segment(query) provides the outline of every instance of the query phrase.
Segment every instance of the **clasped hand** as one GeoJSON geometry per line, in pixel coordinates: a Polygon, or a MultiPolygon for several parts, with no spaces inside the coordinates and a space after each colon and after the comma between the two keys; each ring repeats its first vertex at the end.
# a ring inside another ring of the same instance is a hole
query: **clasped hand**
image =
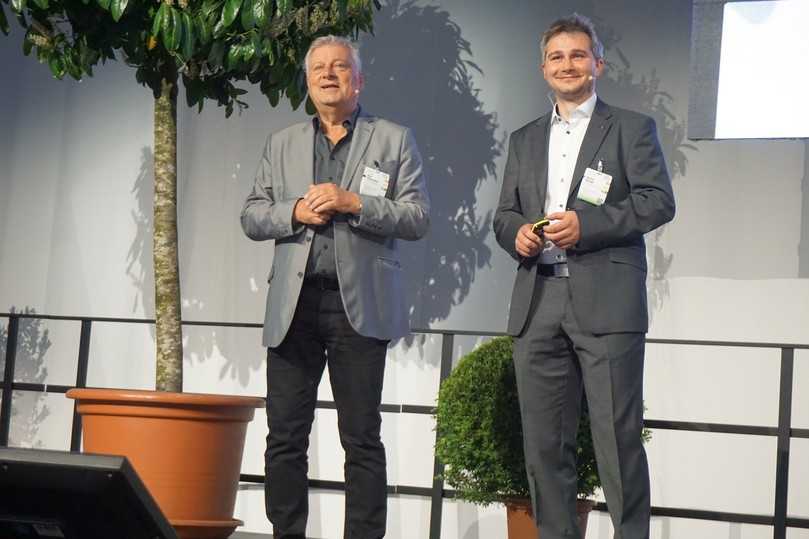
{"type": "Polygon", "coordinates": [[[293,218],[296,222],[315,225],[322,225],[328,223],[335,213],[359,213],[360,201],[358,194],[343,189],[333,183],[322,183],[310,186],[303,198],[298,200],[293,211],[293,218]]]}
{"type": "Polygon", "coordinates": [[[527,223],[521,226],[515,239],[515,249],[520,256],[527,258],[537,256],[542,249],[545,240],[549,240],[562,249],[567,249],[576,245],[580,238],[579,220],[575,211],[554,212],[546,217],[552,222],[542,229],[541,236],[533,232],[531,223],[527,223]]]}

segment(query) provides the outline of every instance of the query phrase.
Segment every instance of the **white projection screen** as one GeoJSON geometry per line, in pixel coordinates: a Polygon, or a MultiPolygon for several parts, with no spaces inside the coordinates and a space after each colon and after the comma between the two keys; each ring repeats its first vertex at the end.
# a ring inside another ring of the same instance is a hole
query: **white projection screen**
{"type": "Polygon", "coordinates": [[[809,137],[809,109],[806,105],[808,73],[804,64],[809,55],[809,0],[694,0],[690,80],[689,125],[689,139],[745,139],[802,138],[809,137]]]}

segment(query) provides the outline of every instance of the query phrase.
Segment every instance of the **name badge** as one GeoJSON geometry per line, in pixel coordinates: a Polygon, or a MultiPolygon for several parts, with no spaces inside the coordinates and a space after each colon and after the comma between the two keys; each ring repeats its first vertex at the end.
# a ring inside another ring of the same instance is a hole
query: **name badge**
{"type": "Polygon", "coordinates": [[[373,196],[384,196],[386,195],[390,179],[390,175],[375,168],[365,166],[362,176],[359,193],[364,195],[373,196]]]}
{"type": "Polygon", "coordinates": [[[606,199],[612,180],[612,176],[588,167],[585,171],[581,184],[579,188],[577,198],[584,201],[597,206],[603,204],[606,199]]]}

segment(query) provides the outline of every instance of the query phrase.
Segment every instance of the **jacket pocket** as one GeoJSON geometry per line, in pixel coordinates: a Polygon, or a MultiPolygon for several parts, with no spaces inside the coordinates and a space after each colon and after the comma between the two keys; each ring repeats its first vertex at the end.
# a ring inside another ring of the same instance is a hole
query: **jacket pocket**
{"type": "Polygon", "coordinates": [[[389,268],[398,270],[402,269],[399,260],[391,258],[383,257],[377,257],[377,262],[383,266],[389,268]]]}
{"type": "Polygon", "coordinates": [[[638,249],[626,250],[628,249],[614,249],[609,252],[609,258],[611,262],[633,266],[645,272],[647,269],[645,251],[638,249]]]}

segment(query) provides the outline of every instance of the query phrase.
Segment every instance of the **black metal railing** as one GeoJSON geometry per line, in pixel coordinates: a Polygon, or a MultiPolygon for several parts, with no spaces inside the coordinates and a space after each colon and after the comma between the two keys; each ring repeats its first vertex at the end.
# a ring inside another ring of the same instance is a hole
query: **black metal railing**
{"type": "MultiPolygon", "coordinates": [[[[809,439],[809,429],[791,428],[795,350],[809,350],[809,344],[661,339],[647,339],[649,344],[780,349],[780,369],[778,423],[776,427],[716,423],[652,420],[645,420],[646,428],[711,433],[777,437],[777,449],[774,510],[772,515],[725,512],[672,507],[652,507],[652,515],[656,516],[773,526],[773,539],[786,539],[786,528],[809,529],[809,518],[788,517],[787,510],[789,479],[790,445],[793,438],[809,439]]],[[[17,347],[21,319],[76,321],[81,322],[76,387],[86,387],[92,326],[93,322],[143,324],[154,324],[154,319],[58,316],[29,313],[0,313],[0,318],[8,318],[4,374],[1,385],[2,395],[0,402],[0,446],[8,446],[11,418],[12,391],[64,393],[73,386],[52,385],[14,381],[17,347]]],[[[445,488],[441,476],[444,466],[434,457],[433,482],[430,488],[404,485],[388,485],[388,492],[392,494],[423,496],[431,499],[429,539],[439,539],[444,498],[454,498],[454,491],[445,488]]],[[[439,384],[450,374],[452,367],[452,353],[455,336],[472,336],[493,337],[503,333],[417,329],[413,333],[442,335],[439,384]]],[[[386,413],[431,415],[434,407],[408,404],[383,404],[381,410],[386,413]]],[[[198,321],[183,321],[184,326],[201,326],[247,328],[261,328],[263,324],[198,321]]],[[[81,420],[74,408],[70,446],[72,451],[80,450],[81,420]]],[[[344,482],[310,479],[311,488],[344,490],[344,482]]],[[[242,473],[241,480],[247,483],[263,483],[264,476],[242,473]]],[[[318,401],[317,408],[335,408],[332,401],[318,401]]],[[[596,504],[595,510],[606,511],[606,504],[596,504]]]]}

